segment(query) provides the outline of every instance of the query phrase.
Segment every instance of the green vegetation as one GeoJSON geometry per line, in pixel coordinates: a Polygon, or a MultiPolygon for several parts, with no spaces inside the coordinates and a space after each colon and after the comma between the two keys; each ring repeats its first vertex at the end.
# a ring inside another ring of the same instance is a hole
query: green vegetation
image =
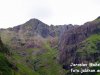
{"type": "MultiPolygon", "coordinates": [[[[37,72],[41,74],[39,75],[64,75],[64,72],[62,68],[61,69],[61,65],[59,65],[56,58],[57,56],[57,50],[50,47],[48,43],[47,42],[44,46],[47,51],[48,52],[46,52],[42,54],[37,56],[37,59],[34,59],[33,62],[34,67],[37,72]],[[34,60],[35,60],[35,61],[34,62],[34,60]],[[35,63],[36,62],[38,63],[35,63]]],[[[33,58],[34,58],[34,57],[33,56],[33,58]]]]}
{"type": "Polygon", "coordinates": [[[4,54],[0,53],[0,75],[13,75],[13,72],[10,66],[11,65],[6,58],[4,54]]]}
{"type": "Polygon", "coordinates": [[[11,61],[16,64],[16,65],[18,69],[18,72],[17,70],[16,75],[26,75],[24,74],[29,75],[63,75],[65,74],[65,70],[63,70],[61,66],[58,62],[57,60],[58,50],[55,48],[50,47],[50,43],[46,42],[44,43],[42,48],[31,48],[24,50],[14,50],[10,52],[12,52],[12,56],[10,60],[11,61]]]}
{"type": "MultiPolygon", "coordinates": [[[[61,68],[63,67],[58,63],[57,58],[58,54],[58,50],[54,47],[51,47],[51,44],[47,41],[45,41],[42,45],[41,47],[24,49],[25,50],[11,50],[12,54],[8,59],[6,58],[5,53],[6,53],[8,52],[4,52],[0,53],[0,75],[66,75],[64,74],[68,72],[61,68]],[[15,68],[11,68],[13,67],[15,66],[15,68]]],[[[100,36],[99,34],[95,34],[91,36],[82,42],[80,44],[76,53],[78,53],[78,55],[82,58],[86,58],[86,57],[90,59],[93,55],[93,54],[98,53],[99,53],[100,49],[100,36]]],[[[99,62],[99,56],[96,56],[96,58],[93,57],[93,61],[95,59],[96,62],[99,62]]],[[[2,46],[1,49],[3,49],[5,51],[7,50],[6,46],[2,46]]],[[[90,74],[90,73],[85,73],[85,75],[90,75],[90,74]]],[[[93,73],[94,75],[98,75],[97,73],[93,73]]],[[[79,73],[74,73],[77,75],[79,75],[79,73]]],[[[91,75],[92,75],[92,74],[91,72],[91,75]]]]}
{"type": "Polygon", "coordinates": [[[9,53],[9,50],[2,42],[0,38],[0,75],[14,75],[14,70],[12,69],[12,65],[8,60],[6,57],[9,53]]]}
{"type": "Polygon", "coordinates": [[[100,50],[99,46],[98,45],[100,42],[100,35],[99,34],[95,34],[91,36],[81,43],[80,44],[79,49],[76,51],[83,54],[83,55],[87,55],[95,53],[98,53],[100,50]]]}
{"type": "MultiPolygon", "coordinates": [[[[100,62],[99,58],[100,60],[100,55],[99,57],[100,53],[100,34],[95,34],[91,36],[79,44],[79,45],[78,49],[76,53],[78,54],[76,55],[80,55],[79,56],[82,60],[83,61],[87,61],[93,63],[97,63],[95,62],[99,63],[100,62]]],[[[83,75],[100,75],[100,73],[95,72],[93,73],[83,73],[83,75]]],[[[100,69],[100,67],[90,67],[90,69],[96,69],[94,70],[100,69]]],[[[80,73],[79,73],[75,75],[80,75],[80,73]]]]}

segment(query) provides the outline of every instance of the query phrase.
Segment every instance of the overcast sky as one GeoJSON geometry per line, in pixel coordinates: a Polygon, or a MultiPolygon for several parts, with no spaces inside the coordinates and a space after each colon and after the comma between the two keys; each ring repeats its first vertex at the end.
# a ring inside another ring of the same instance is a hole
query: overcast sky
{"type": "Polygon", "coordinates": [[[15,26],[21,24],[25,23],[27,21],[32,18],[36,18],[46,23],[47,24],[51,25],[52,24],[56,25],[65,24],[83,24],[85,22],[90,21],[94,19],[99,16],[100,16],[100,0],[0,0],[0,28],[6,28],[15,26]]]}

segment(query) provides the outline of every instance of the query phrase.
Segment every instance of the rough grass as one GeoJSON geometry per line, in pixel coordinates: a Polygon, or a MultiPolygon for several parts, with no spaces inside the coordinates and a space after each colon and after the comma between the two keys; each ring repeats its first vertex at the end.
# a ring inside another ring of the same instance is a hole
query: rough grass
{"type": "Polygon", "coordinates": [[[37,57],[39,61],[35,64],[34,64],[36,68],[38,73],[40,73],[40,75],[64,75],[64,72],[62,68],[61,69],[61,65],[58,64],[60,63],[58,63],[56,58],[57,56],[56,57],[57,53],[57,50],[50,47],[51,46],[47,43],[46,42],[44,46],[47,51],[47,52],[39,56],[37,56],[37,57]]]}
{"type": "Polygon", "coordinates": [[[76,51],[79,52],[86,54],[86,53],[83,52],[87,52],[87,54],[98,52],[100,50],[97,50],[97,45],[96,45],[99,41],[100,43],[100,35],[98,34],[93,35],[91,36],[81,43],[80,42],[80,46],[78,50],[76,51]]]}
{"type": "Polygon", "coordinates": [[[0,75],[13,75],[13,72],[11,68],[10,69],[10,64],[6,58],[4,54],[0,53],[0,75]]]}
{"type": "Polygon", "coordinates": [[[19,70],[16,74],[17,75],[25,75],[23,74],[30,75],[64,75],[65,73],[65,72],[62,68],[60,64],[59,64],[57,60],[58,50],[54,48],[51,48],[49,43],[47,42],[44,43],[42,48],[32,48],[24,50],[17,50],[13,51],[12,61],[15,63],[19,70]],[[22,55],[22,53],[24,53],[27,55],[22,55]],[[25,61],[28,60],[28,62],[25,61]]]}
{"type": "MultiPolygon", "coordinates": [[[[76,52],[79,56],[77,57],[79,57],[84,60],[82,60],[83,62],[86,61],[93,63],[100,63],[100,59],[99,61],[100,57],[100,56],[97,55],[100,53],[100,48],[98,48],[97,43],[100,43],[100,34],[95,34],[89,37],[78,45],[78,50],[75,50],[78,52],[76,52]],[[87,60],[87,58],[88,58],[88,59],[87,60]],[[93,61],[92,62],[92,60],[93,60],[93,61]]],[[[94,73],[96,72],[92,73],[83,73],[83,75],[100,75],[100,73],[94,73]]],[[[97,70],[95,69],[100,69],[100,67],[89,67],[94,69],[97,70]]],[[[76,74],[74,75],[80,75],[80,73],[76,74]]],[[[100,46],[100,45],[99,44],[99,46],[100,46]]],[[[79,68],[80,68],[80,67],[79,66],[79,68]]],[[[73,75],[73,74],[72,73],[72,75],[73,75]]]]}

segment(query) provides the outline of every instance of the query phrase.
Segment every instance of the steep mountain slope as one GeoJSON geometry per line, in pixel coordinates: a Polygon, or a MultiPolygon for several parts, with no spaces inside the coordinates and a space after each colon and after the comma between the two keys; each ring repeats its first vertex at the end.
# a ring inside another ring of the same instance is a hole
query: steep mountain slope
{"type": "Polygon", "coordinates": [[[6,46],[2,43],[1,38],[0,40],[0,75],[14,75],[14,69],[12,64],[8,61],[7,57],[9,53],[9,51],[6,46]]]}
{"type": "MultiPolygon", "coordinates": [[[[63,34],[61,39],[60,42],[59,46],[60,54],[60,59],[59,59],[61,64],[62,64],[64,68],[68,70],[69,68],[70,70],[70,64],[73,63],[86,63],[93,62],[91,63],[96,62],[100,62],[99,59],[100,61],[100,46],[99,48],[100,44],[99,45],[100,41],[100,17],[98,17],[98,18],[92,21],[88,22],[81,26],[77,28],[75,28],[71,30],[67,31],[65,30],[64,34],[63,34]]],[[[95,75],[97,74],[92,74],[95,75]]],[[[89,75],[91,75],[90,73],[89,75]]]]}
{"type": "Polygon", "coordinates": [[[61,25],[55,26],[53,25],[49,26],[46,24],[37,19],[32,19],[27,22],[21,25],[13,27],[13,28],[4,29],[0,29],[0,34],[1,38],[5,44],[9,46],[11,55],[8,60],[12,63],[13,63],[13,66],[15,66],[17,70],[16,69],[14,73],[17,75],[64,75],[65,73],[65,71],[59,63],[58,60],[58,41],[60,38],[65,29],[68,30],[78,27],[79,26],[67,25],[61,25]]]}
{"type": "Polygon", "coordinates": [[[36,43],[37,40],[40,39],[54,38],[60,36],[65,29],[65,27],[68,31],[69,30],[73,28],[78,26],[69,25],[65,25],[53,26],[54,25],[49,26],[46,24],[37,19],[32,19],[23,24],[12,28],[5,29],[1,29],[0,32],[1,38],[5,44],[7,44],[13,48],[16,49],[28,48],[36,46],[38,47],[38,45],[36,43]]]}
{"type": "Polygon", "coordinates": [[[13,63],[17,63],[16,64],[18,68],[17,74],[18,73],[20,75],[25,75],[23,74],[32,75],[62,75],[60,74],[64,75],[65,73],[60,64],[58,63],[57,58],[58,50],[57,52],[56,48],[51,48],[49,44],[50,43],[44,43],[42,47],[44,48],[33,48],[22,50],[18,51],[20,50],[16,50],[12,51],[13,55],[12,58],[13,63]]]}
{"type": "MultiPolygon", "coordinates": [[[[81,73],[70,73],[69,71],[71,67],[69,65],[72,63],[79,63],[100,62],[100,55],[100,17],[98,17],[98,18],[92,21],[88,22],[81,26],[66,25],[61,25],[55,26],[53,25],[49,26],[46,24],[37,19],[32,19],[25,23],[21,25],[6,29],[0,29],[0,34],[2,41],[3,39],[4,45],[1,40],[0,42],[0,58],[1,64],[3,64],[5,65],[4,69],[0,68],[0,73],[3,73],[3,75],[45,75],[81,75],[81,73]],[[9,49],[9,52],[4,44],[8,45],[9,49]],[[6,53],[9,55],[4,55],[6,53]],[[59,63],[60,61],[60,65],[59,63]]],[[[82,75],[99,75],[99,73],[82,73],[82,75]]],[[[95,67],[98,68],[100,67],[95,67]]]]}

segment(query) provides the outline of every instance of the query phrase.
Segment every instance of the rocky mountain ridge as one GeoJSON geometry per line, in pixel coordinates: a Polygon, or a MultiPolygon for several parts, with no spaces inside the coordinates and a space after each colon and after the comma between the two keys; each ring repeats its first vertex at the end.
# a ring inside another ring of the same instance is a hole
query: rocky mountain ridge
{"type": "Polygon", "coordinates": [[[0,68],[0,72],[4,73],[4,75],[82,75],[98,75],[100,74],[92,73],[70,73],[70,63],[84,63],[95,62],[99,62],[100,58],[100,17],[99,17],[94,20],[89,22],[88,22],[81,26],[74,25],[74,26],[70,24],[68,25],[58,25],[56,26],[52,25],[50,26],[44,23],[37,19],[32,19],[21,25],[13,27],[14,28],[0,29],[0,34],[2,41],[0,39],[0,68]],[[4,57],[6,57],[6,56],[1,54],[5,53],[5,52],[9,54],[8,51],[9,50],[10,54],[10,56],[7,55],[7,57],[6,61],[4,57]],[[4,46],[4,44],[8,45],[9,49],[8,49],[4,46]],[[5,70],[4,68],[5,67],[1,65],[5,63],[4,62],[6,62],[5,70]],[[6,63],[8,62],[9,60],[9,63],[6,63]],[[3,67],[4,70],[2,70],[3,67]],[[8,71],[9,68],[9,73],[8,71]],[[3,40],[3,44],[2,42],[3,40]]]}
{"type": "Polygon", "coordinates": [[[78,24],[77,26],[69,25],[60,25],[56,26],[52,25],[50,26],[44,23],[37,19],[31,19],[25,23],[21,25],[16,26],[12,28],[2,29],[0,29],[0,32],[1,38],[5,44],[9,44],[11,46],[12,44],[14,48],[22,48],[22,46],[26,48],[27,47],[34,47],[34,46],[33,42],[34,44],[34,39],[38,39],[37,40],[50,38],[61,37],[59,36],[63,34],[61,33],[63,33],[65,29],[69,30],[75,27],[78,27],[78,24]]]}
{"type": "MultiPolygon", "coordinates": [[[[100,33],[100,17],[98,17],[98,18],[92,21],[88,22],[83,25],[68,31],[66,29],[64,33],[61,38],[59,47],[60,53],[60,63],[64,65],[69,65],[71,63],[80,63],[84,62],[82,63],[86,62],[84,63],[89,62],[94,62],[96,58],[95,55],[97,53],[92,53],[89,57],[89,54],[85,55],[84,56],[85,57],[81,57],[82,56],[82,55],[83,54],[79,54],[78,51],[82,52],[86,54],[87,50],[89,53],[89,49],[91,52],[92,48],[90,40],[87,39],[92,38],[91,36],[94,35],[92,36],[99,35],[100,33]],[[87,49],[87,48],[89,45],[90,47],[87,49]],[[88,44],[87,46],[84,44],[88,44]],[[78,56],[80,55],[81,55],[81,56],[78,56]],[[68,59],[69,58],[71,59],[68,59]]],[[[94,39],[91,40],[94,45],[96,44],[94,43],[96,43],[98,42],[93,43],[95,42],[93,41],[94,39]]],[[[98,36],[94,37],[96,38],[95,40],[97,40],[98,40],[99,43],[99,41],[97,38],[98,38],[98,36]]],[[[96,47],[98,46],[94,46],[96,47]]],[[[94,50],[96,50],[95,48],[94,50]]],[[[98,53],[97,54],[98,56],[98,53]]]]}

